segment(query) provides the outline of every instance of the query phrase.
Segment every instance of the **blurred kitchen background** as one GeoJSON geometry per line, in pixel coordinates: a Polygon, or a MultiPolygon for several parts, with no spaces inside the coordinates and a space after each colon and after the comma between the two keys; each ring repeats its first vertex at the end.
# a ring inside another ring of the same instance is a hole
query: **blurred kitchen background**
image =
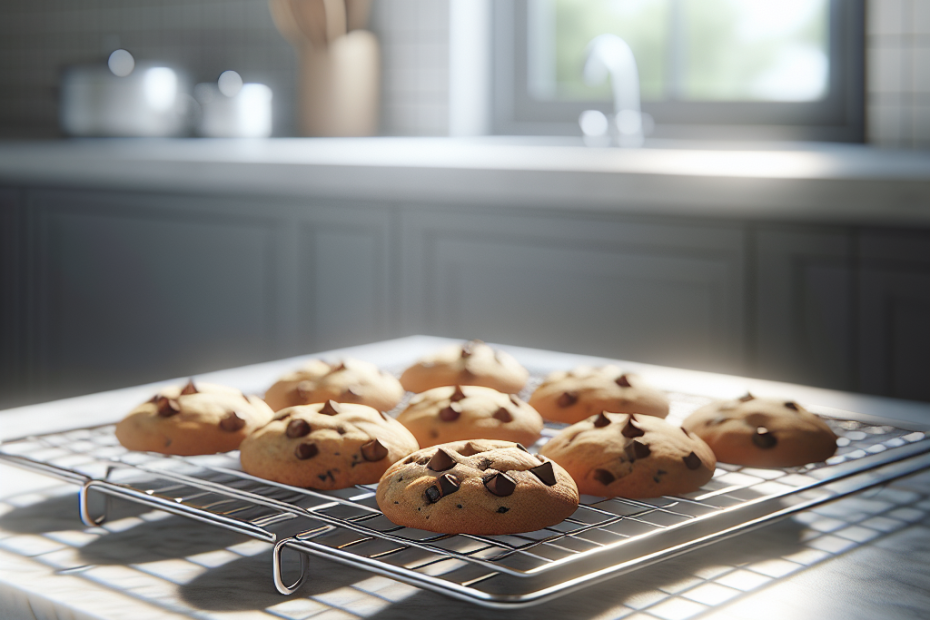
{"type": "MultiPolygon", "coordinates": [[[[821,6],[823,13],[796,31],[815,57],[781,67],[779,87],[738,93],[696,87],[680,74],[690,48],[726,52],[727,41],[716,35],[706,42],[668,14],[719,15],[729,0],[612,2],[638,19],[616,26],[636,50],[653,49],[664,59],[639,58],[640,84],[654,144],[641,155],[581,149],[578,113],[591,105],[610,114],[610,88],[584,85],[580,71],[589,30],[609,20],[594,13],[579,21],[572,52],[540,74],[520,51],[537,45],[532,24],[541,15],[567,23],[583,11],[581,0],[554,0],[535,13],[525,3],[481,0],[374,0],[367,25],[378,41],[380,75],[377,132],[381,141],[269,141],[269,146],[242,148],[192,139],[149,143],[65,140],[59,121],[62,73],[68,66],[105,62],[116,48],[180,69],[191,84],[214,82],[227,69],[271,89],[274,138],[299,137],[298,54],[273,21],[268,0],[3,0],[0,14],[0,408],[416,333],[468,338],[739,374],[876,394],[930,401],[930,0],[882,0],[767,3],[783,16],[821,6]],[[696,148],[663,133],[678,111],[647,100],[693,98],[715,120],[693,132],[705,142],[728,137],[726,98],[816,99],[831,77],[827,59],[844,70],[837,125],[826,134],[763,134],[754,155],[683,160],[674,153],[696,148]],[[526,111],[511,82],[554,105],[526,111]],[[844,5],[842,36],[828,34],[834,5],[844,5]],[[730,169],[759,160],[759,169],[734,182],[730,169]],[[543,134],[523,141],[479,136],[494,134],[543,134]],[[536,139],[544,156],[563,163],[538,163],[531,149],[536,139]],[[797,141],[824,139],[854,143],[844,148],[797,141]],[[664,11],[657,22],[648,22],[651,5],[664,11]],[[648,23],[664,23],[661,43],[648,23]],[[403,142],[401,137],[454,139],[403,142]]],[[[737,85],[752,82],[731,66],[737,85]]]]}

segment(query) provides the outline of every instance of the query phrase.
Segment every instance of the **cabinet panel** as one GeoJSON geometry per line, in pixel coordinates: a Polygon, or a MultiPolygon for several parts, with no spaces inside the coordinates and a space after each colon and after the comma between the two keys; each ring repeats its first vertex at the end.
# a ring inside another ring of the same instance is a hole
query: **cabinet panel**
{"type": "Polygon", "coordinates": [[[330,213],[303,224],[300,229],[300,299],[301,317],[307,352],[377,341],[397,335],[394,325],[391,297],[393,271],[390,256],[390,222],[386,214],[364,213],[357,214],[330,213]]]}
{"type": "Polygon", "coordinates": [[[198,213],[196,201],[103,195],[72,198],[40,195],[32,205],[35,219],[37,272],[35,310],[38,321],[40,382],[44,396],[98,391],[107,388],[227,367],[274,357],[271,342],[275,283],[272,248],[272,228],[267,220],[198,213]]]}
{"type": "Polygon", "coordinates": [[[22,309],[22,277],[21,214],[20,195],[17,191],[0,189],[0,408],[11,406],[21,399],[25,391],[24,358],[24,335],[22,309]]]}
{"type": "Polygon", "coordinates": [[[854,271],[852,236],[847,231],[834,229],[771,229],[757,231],[755,247],[755,373],[768,379],[847,390],[854,389],[855,376],[854,271]]]}
{"type": "Polygon", "coordinates": [[[908,399],[930,400],[930,274],[930,233],[910,231],[863,232],[860,241],[860,316],[859,327],[860,347],[859,380],[863,391],[908,399]]]}
{"type": "Polygon", "coordinates": [[[404,224],[406,318],[408,330],[490,340],[708,370],[739,372],[744,366],[743,232],[737,228],[672,226],[617,220],[527,216],[408,212],[404,224]]]}

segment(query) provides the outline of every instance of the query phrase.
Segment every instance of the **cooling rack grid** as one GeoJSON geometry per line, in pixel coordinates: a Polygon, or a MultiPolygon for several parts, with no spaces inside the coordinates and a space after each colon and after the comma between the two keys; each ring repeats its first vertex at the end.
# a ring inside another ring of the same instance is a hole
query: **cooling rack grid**
{"type": "MultiPolygon", "coordinates": [[[[30,436],[0,443],[0,460],[80,485],[79,511],[86,525],[102,524],[106,517],[105,508],[95,510],[99,497],[120,497],[241,533],[274,544],[273,581],[282,594],[293,593],[311,573],[309,556],[317,556],[357,566],[416,586],[487,607],[510,608],[530,606],[749,529],[791,513],[930,467],[930,438],[923,432],[836,418],[826,419],[839,437],[837,454],[826,462],[798,468],[766,470],[720,464],[712,481],[693,494],[644,500],[583,496],[578,510],[561,524],[535,532],[506,536],[443,535],[396,526],[382,515],[375,501],[375,484],[328,492],[296,488],[252,477],[239,469],[237,453],[192,457],[179,457],[128,451],[119,445],[109,425],[30,436]],[[281,570],[284,552],[298,552],[301,573],[289,583],[281,570]]],[[[708,399],[682,394],[670,394],[673,420],[681,418],[708,399]]],[[[551,425],[544,431],[543,443],[559,429],[551,425]]]]}

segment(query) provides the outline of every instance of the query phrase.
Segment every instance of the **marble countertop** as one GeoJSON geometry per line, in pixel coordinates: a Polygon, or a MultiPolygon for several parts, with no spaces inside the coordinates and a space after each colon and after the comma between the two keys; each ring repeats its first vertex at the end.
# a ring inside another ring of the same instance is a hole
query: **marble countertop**
{"type": "MultiPolygon", "coordinates": [[[[0,465],[0,607],[4,620],[190,618],[252,620],[277,618],[330,620],[355,618],[400,619],[427,614],[451,619],[548,618],[683,620],[690,618],[721,620],[766,620],[770,618],[924,618],[930,604],[930,472],[925,472],[797,514],[762,528],[682,555],[529,609],[498,611],[479,608],[343,565],[312,558],[310,580],[289,598],[277,594],[270,581],[271,546],[266,543],[128,502],[114,500],[109,519],[102,527],[84,527],[77,517],[76,487],[35,473],[0,465]]],[[[871,417],[882,414],[919,428],[930,422],[930,405],[624,362],[622,367],[644,374],[661,387],[714,396],[731,396],[749,389],[761,396],[787,393],[805,404],[859,411],[871,417]]],[[[113,421],[152,392],[156,384],[0,412],[0,438],[113,421]]],[[[325,360],[352,355],[386,367],[409,361],[447,341],[424,336],[324,353],[325,360]]],[[[199,376],[259,393],[276,377],[300,363],[302,357],[199,376]]],[[[534,372],[605,360],[504,346],[534,372]]]]}
{"type": "Polygon", "coordinates": [[[83,140],[0,143],[0,182],[7,185],[182,192],[243,193],[265,196],[307,196],[395,203],[413,203],[572,209],[643,214],[882,224],[930,224],[930,153],[882,150],[866,146],[812,144],[754,148],[661,144],[638,150],[588,148],[572,140],[412,138],[372,138],[364,139],[172,140],[83,140]]]}

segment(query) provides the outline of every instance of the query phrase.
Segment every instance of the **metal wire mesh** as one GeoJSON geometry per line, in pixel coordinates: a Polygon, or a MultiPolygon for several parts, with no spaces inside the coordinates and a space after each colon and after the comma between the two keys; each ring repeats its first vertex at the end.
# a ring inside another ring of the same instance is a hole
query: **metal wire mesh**
{"type": "MultiPolygon", "coordinates": [[[[534,532],[504,536],[443,535],[397,526],[384,517],[375,503],[375,484],[328,492],[296,488],[256,478],[240,471],[237,452],[191,458],[127,451],[117,442],[111,425],[27,437],[0,444],[0,459],[84,485],[85,494],[90,488],[232,529],[292,549],[363,567],[415,585],[488,606],[516,606],[536,603],[752,525],[928,466],[923,460],[882,476],[863,476],[882,467],[930,454],[930,440],[925,433],[849,420],[827,419],[839,438],[837,454],[825,463],[785,469],[766,470],[720,464],[712,481],[696,492],[682,496],[639,500],[583,496],[578,511],[560,524],[534,532]]],[[[672,393],[672,420],[683,418],[707,399],[672,393]]],[[[558,424],[547,427],[542,443],[558,431],[558,424]]],[[[281,591],[289,588],[277,578],[281,591]]]]}

